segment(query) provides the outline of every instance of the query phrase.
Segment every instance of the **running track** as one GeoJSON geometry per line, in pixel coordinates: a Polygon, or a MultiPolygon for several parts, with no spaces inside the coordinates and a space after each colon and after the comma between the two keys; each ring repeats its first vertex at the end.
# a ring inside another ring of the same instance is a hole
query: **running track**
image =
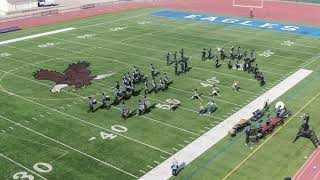
{"type": "Polygon", "coordinates": [[[317,150],[313,152],[313,153],[310,157],[301,168],[295,175],[293,178],[293,180],[319,180],[320,178],[320,148],[317,149],[317,150]]]}
{"type": "MultiPolygon", "coordinates": [[[[84,9],[76,11],[56,14],[56,15],[32,17],[0,23],[0,27],[7,27],[17,25],[24,28],[49,24],[92,16],[131,9],[135,9],[149,7],[159,7],[167,9],[175,9],[187,11],[192,11],[225,15],[234,16],[242,16],[249,17],[249,8],[237,7],[232,7],[232,0],[159,0],[161,1],[149,2],[133,2],[123,3],[119,5],[109,5],[88,9],[84,9]]],[[[302,24],[320,25],[320,5],[305,4],[273,1],[265,1],[263,9],[254,9],[254,14],[255,18],[302,24]]]]}

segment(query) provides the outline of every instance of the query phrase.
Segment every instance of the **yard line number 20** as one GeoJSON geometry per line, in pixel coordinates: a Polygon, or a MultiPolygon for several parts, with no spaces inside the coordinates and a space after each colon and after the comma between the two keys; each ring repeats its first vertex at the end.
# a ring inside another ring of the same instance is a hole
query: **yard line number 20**
{"type": "MultiPolygon", "coordinates": [[[[39,173],[48,173],[52,171],[53,169],[53,168],[50,164],[41,162],[39,163],[34,164],[33,169],[39,173]]],[[[16,180],[34,180],[34,176],[29,174],[27,173],[29,172],[22,171],[20,172],[18,172],[13,175],[13,179],[16,180]]]]}

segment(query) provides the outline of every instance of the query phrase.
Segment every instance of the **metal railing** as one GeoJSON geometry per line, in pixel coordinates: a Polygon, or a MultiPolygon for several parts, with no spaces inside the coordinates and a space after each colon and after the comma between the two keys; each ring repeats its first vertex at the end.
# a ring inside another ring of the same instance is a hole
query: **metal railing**
{"type": "Polygon", "coordinates": [[[5,16],[7,17],[0,18],[0,22],[6,22],[14,20],[22,19],[31,17],[42,16],[46,16],[54,14],[69,12],[76,11],[84,9],[94,8],[102,6],[106,6],[117,7],[121,6],[123,4],[133,3],[140,2],[154,2],[157,0],[139,0],[135,1],[135,0],[130,1],[126,0],[118,0],[108,1],[103,0],[92,3],[86,4],[81,4],[79,7],[79,4],[73,5],[69,5],[65,6],[61,5],[47,7],[46,6],[44,11],[42,7],[41,7],[34,9],[21,11],[11,15],[5,16]]]}

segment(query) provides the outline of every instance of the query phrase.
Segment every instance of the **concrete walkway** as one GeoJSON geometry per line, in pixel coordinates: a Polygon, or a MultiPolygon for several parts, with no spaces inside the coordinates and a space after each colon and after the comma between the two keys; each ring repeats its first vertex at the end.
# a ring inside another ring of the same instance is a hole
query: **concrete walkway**
{"type": "Polygon", "coordinates": [[[207,132],[175,154],[140,178],[142,180],[165,180],[171,177],[171,168],[173,158],[177,159],[179,163],[185,162],[187,166],[190,163],[222,139],[228,135],[228,131],[231,130],[234,125],[238,123],[240,119],[248,119],[252,116],[252,112],[259,108],[263,107],[265,101],[267,100],[271,103],[305,78],[313,72],[305,69],[300,69],[293,74],[259,97],[250,103],[228,118],[207,132]]]}

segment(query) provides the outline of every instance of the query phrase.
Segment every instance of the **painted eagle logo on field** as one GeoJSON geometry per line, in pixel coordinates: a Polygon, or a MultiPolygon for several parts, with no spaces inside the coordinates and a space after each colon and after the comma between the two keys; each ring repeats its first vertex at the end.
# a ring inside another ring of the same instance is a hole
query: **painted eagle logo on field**
{"type": "Polygon", "coordinates": [[[97,80],[104,79],[113,75],[115,73],[111,73],[100,75],[91,75],[91,71],[88,69],[90,65],[91,64],[85,61],[84,61],[76,63],[70,64],[69,65],[63,72],[60,72],[52,70],[42,69],[39,70],[33,74],[34,78],[38,80],[49,80],[55,82],[56,84],[50,91],[54,93],[60,92],[62,88],[64,88],[68,86],[75,86],[75,88],[80,88],[85,87],[91,85],[93,80],[97,80]]]}

